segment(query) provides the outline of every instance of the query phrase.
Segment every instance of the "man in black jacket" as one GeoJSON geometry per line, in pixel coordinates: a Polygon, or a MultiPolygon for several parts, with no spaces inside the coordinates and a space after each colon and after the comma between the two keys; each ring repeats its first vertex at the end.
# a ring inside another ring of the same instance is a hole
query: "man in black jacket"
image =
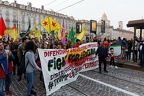
{"type": "Polygon", "coordinates": [[[96,57],[98,53],[99,65],[99,73],[101,73],[101,64],[103,61],[104,65],[104,72],[108,73],[108,71],[106,69],[107,64],[106,63],[106,59],[108,56],[108,48],[104,45],[104,41],[103,43],[102,41],[96,52],[96,57]]]}

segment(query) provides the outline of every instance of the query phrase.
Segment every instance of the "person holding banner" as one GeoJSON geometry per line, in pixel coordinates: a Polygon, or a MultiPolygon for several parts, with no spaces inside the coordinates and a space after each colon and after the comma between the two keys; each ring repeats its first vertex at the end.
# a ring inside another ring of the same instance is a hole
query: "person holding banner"
{"type": "Polygon", "coordinates": [[[99,73],[101,73],[101,64],[103,61],[104,65],[104,72],[108,73],[107,69],[106,71],[106,67],[107,65],[106,60],[108,56],[108,49],[104,44],[104,42],[101,42],[96,52],[96,57],[98,54],[99,64],[99,73]]]}
{"type": "Polygon", "coordinates": [[[25,46],[26,53],[25,56],[25,63],[26,69],[27,81],[28,85],[27,88],[28,86],[27,92],[27,96],[31,96],[31,94],[37,95],[36,94],[36,92],[32,90],[32,88],[34,81],[35,70],[37,69],[37,70],[41,71],[41,68],[39,68],[35,61],[36,59],[36,57],[34,53],[35,51],[35,45],[33,41],[28,41],[25,46]]]}
{"type": "Polygon", "coordinates": [[[113,69],[113,67],[117,69],[119,67],[116,66],[114,53],[114,48],[110,48],[110,54],[109,52],[110,60],[110,67],[112,67],[113,69]]]}
{"type": "Polygon", "coordinates": [[[75,48],[79,47],[80,43],[80,40],[78,38],[76,41],[76,45],[75,43],[74,48],[75,48]]]}

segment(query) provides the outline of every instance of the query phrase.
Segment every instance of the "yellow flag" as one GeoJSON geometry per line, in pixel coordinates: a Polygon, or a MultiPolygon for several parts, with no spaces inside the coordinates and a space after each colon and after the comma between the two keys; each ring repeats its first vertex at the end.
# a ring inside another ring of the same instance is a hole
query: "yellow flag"
{"type": "Polygon", "coordinates": [[[86,28],[84,28],[81,33],[77,35],[77,39],[82,40],[82,39],[84,36],[86,32],[86,28]]]}
{"type": "Polygon", "coordinates": [[[36,32],[36,23],[34,23],[32,31],[36,32]]]}
{"type": "Polygon", "coordinates": [[[50,17],[49,18],[50,30],[53,31],[60,30],[62,27],[60,24],[55,21],[50,17]]]}
{"type": "Polygon", "coordinates": [[[49,17],[47,15],[47,17],[43,19],[40,23],[43,27],[48,33],[49,34],[51,32],[49,26],[50,26],[49,23],[49,17]]]}
{"type": "Polygon", "coordinates": [[[15,26],[9,30],[5,30],[4,34],[9,34],[14,40],[15,41],[18,37],[18,32],[16,26],[15,26]]]}
{"type": "Polygon", "coordinates": [[[56,38],[57,36],[60,41],[61,39],[61,30],[55,30],[55,31],[56,38]]]}
{"type": "Polygon", "coordinates": [[[34,36],[36,32],[36,23],[34,23],[32,31],[29,32],[29,35],[33,35],[34,36]]]}
{"type": "Polygon", "coordinates": [[[36,31],[35,37],[37,37],[40,42],[41,37],[40,26],[37,32],[36,31]]]}

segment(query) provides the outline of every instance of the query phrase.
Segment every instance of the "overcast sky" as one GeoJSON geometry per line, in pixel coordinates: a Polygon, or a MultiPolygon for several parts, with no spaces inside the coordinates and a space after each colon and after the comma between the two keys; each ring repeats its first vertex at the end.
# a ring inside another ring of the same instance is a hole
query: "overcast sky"
{"type": "MultiPolygon", "coordinates": [[[[105,13],[110,21],[111,21],[111,26],[115,26],[113,27],[116,28],[118,27],[118,21],[123,21],[123,26],[126,30],[127,29],[126,25],[130,19],[131,20],[142,19],[144,16],[144,0],[82,0],[84,1],[80,0],[29,0],[32,4],[33,8],[34,7],[40,8],[42,4],[43,6],[44,4],[45,9],[48,10],[52,9],[53,10],[57,12],[57,11],[61,9],[65,8],[67,9],[65,9],[58,12],[69,16],[73,16],[76,20],[80,19],[91,20],[91,19],[99,21],[100,19],[101,21],[101,16],[105,13]],[[79,3],[68,8],[65,7],[67,7],[79,1],[83,1],[79,3]]],[[[16,0],[18,3],[27,5],[28,0],[16,0]]],[[[8,0],[9,2],[13,2],[15,0],[8,0]]]]}

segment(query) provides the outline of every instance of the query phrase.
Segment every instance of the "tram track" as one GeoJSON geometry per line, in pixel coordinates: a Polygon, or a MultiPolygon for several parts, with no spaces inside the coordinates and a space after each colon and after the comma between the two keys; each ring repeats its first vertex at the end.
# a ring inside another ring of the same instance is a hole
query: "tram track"
{"type": "MultiPolygon", "coordinates": [[[[100,75],[106,76],[120,80],[131,83],[137,85],[142,86],[140,87],[144,87],[144,85],[142,85],[138,83],[127,80],[123,79],[119,77],[111,76],[113,75],[105,74],[101,73],[100,75]]],[[[99,74],[99,72],[95,70],[91,70],[89,71],[95,72],[99,74]]]]}
{"type": "MultiPolygon", "coordinates": [[[[119,81],[122,82],[126,83],[126,85],[128,84],[128,86],[123,86],[124,87],[118,86],[116,87],[121,89],[119,90],[123,90],[126,91],[127,90],[127,92],[125,93],[129,92],[133,94],[135,94],[129,91],[128,90],[130,87],[129,85],[132,85],[136,87],[137,88],[144,88],[144,85],[140,84],[136,82],[131,81],[124,79],[120,78],[122,77],[117,77],[109,74],[107,73],[101,73],[101,74],[96,70],[91,70],[87,72],[94,72],[91,74],[96,74],[94,73],[101,75],[103,77],[112,78],[119,82],[119,81]]],[[[67,84],[69,87],[84,95],[85,96],[90,96],[88,92],[87,94],[86,92],[81,90],[76,87],[80,85],[79,84],[78,82],[74,83],[76,82],[72,83],[76,85],[74,86],[70,84],[67,84]]],[[[92,78],[94,78],[88,75],[84,73],[86,72],[81,72],[83,73],[79,73],[81,74],[88,77],[92,78]]],[[[110,83],[106,83],[109,84],[115,87],[116,86],[110,83]]],[[[131,74],[121,73],[122,74],[130,75],[131,74]]],[[[100,81],[102,80],[96,79],[94,80],[98,80],[100,81]]],[[[81,76],[79,76],[83,78],[85,77],[81,76]]],[[[138,96],[140,95],[141,96],[143,95],[139,94],[138,96]]],[[[139,93],[137,92],[136,92],[137,94],[139,93]]],[[[104,82],[106,81],[101,81],[104,82]]],[[[85,79],[87,79],[86,77],[85,79]]],[[[112,80],[111,82],[113,82],[112,80]]]]}
{"type": "Polygon", "coordinates": [[[68,84],[66,85],[71,88],[84,95],[85,96],[90,96],[82,92],[76,88],[71,86],[68,84]]]}

